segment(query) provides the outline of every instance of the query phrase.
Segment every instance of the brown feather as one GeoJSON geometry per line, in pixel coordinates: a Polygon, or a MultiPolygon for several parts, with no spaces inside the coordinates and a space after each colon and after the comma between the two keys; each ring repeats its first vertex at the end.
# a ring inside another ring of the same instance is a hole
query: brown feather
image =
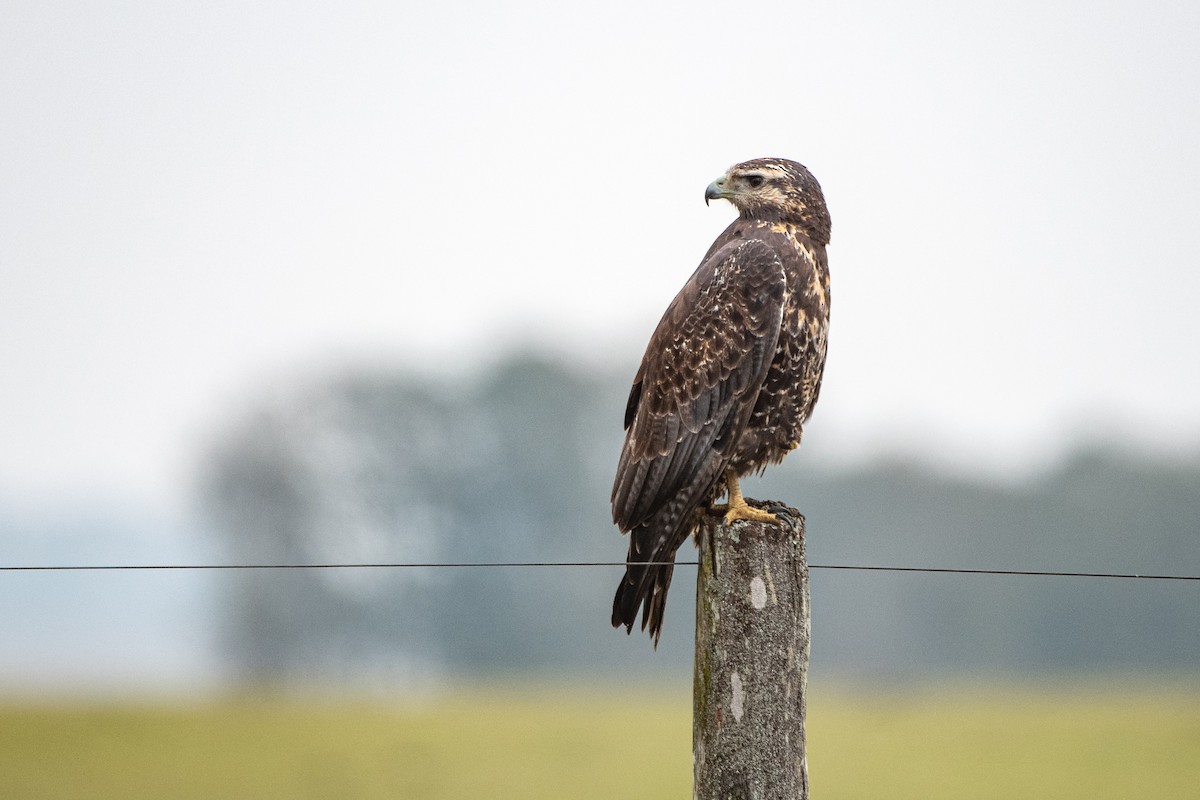
{"type": "Polygon", "coordinates": [[[829,282],[824,246],[828,240],[828,215],[817,183],[802,165],[776,159],[762,159],[733,166],[723,179],[736,186],[728,197],[743,213],[713,244],[700,265],[668,307],[650,339],[629,395],[625,416],[626,436],[611,494],[613,519],[622,531],[631,533],[627,570],[614,599],[612,624],[632,630],[641,607],[643,624],[657,644],[676,551],[696,529],[699,511],[719,496],[725,471],[730,466],[741,476],[781,460],[796,445],[818,394],[825,356],[829,309],[829,282]],[[738,181],[753,173],[764,177],[759,190],[738,181]]]}

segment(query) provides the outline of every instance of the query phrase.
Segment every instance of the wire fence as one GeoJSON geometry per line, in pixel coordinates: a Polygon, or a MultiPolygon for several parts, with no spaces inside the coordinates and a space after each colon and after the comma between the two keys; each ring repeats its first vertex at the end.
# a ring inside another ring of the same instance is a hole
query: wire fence
{"type": "MultiPolygon", "coordinates": [[[[630,566],[630,562],[616,561],[514,561],[510,562],[410,562],[290,564],[286,563],[220,564],[21,565],[0,565],[0,572],[154,571],[261,570],[388,569],[534,568],[605,568],[630,566]]],[[[810,570],[979,575],[1126,579],[1164,581],[1200,582],[1200,575],[1184,575],[1118,572],[1034,570],[867,565],[809,564],[810,570]]],[[[698,560],[635,562],[641,566],[697,566],[698,560]]]]}

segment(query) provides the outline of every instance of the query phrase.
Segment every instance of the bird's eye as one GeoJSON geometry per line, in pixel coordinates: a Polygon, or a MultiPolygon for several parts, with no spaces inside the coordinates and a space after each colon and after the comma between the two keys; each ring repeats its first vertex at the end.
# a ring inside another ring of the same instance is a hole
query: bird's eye
{"type": "Polygon", "coordinates": [[[763,176],[758,174],[751,174],[746,177],[746,181],[750,187],[756,189],[762,186],[765,180],[763,176]]]}

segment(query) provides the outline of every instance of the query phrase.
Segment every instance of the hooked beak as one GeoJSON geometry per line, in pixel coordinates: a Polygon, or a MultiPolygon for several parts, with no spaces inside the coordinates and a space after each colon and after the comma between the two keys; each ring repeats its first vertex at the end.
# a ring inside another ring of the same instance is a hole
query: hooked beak
{"type": "Polygon", "coordinates": [[[723,186],[724,186],[724,177],[721,177],[709,184],[704,193],[706,207],[711,199],[721,199],[725,197],[723,186]]]}

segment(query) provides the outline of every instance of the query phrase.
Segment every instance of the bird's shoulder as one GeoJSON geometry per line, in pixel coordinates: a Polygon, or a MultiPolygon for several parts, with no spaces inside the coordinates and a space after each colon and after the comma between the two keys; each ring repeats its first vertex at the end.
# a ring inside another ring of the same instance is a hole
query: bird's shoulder
{"type": "Polygon", "coordinates": [[[739,219],[730,225],[714,242],[702,263],[716,270],[724,261],[722,255],[727,254],[740,243],[755,243],[737,263],[743,271],[738,277],[746,279],[768,266],[773,277],[777,266],[781,268],[792,301],[811,308],[814,313],[827,315],[829,299],[829,268],[825,245],[813,238],[803,226],[786,220],[756,220],[739,219]]]}
{"type": "Polygon", "coordinates": [[[776,247],[756,237],[730,235],[717,243],[669,305],[649,341],[635,378],[626,411],[627,428],[640,410],[644,415],[675,414],[686,408],[689,417],[693,398],[719,387],[722,398],[741,394],[761,373],[763,353],[770,351],[777,336],[788,282],[776,247]]]}
{"type": "Polygon", "coordinates": [[[680,323],[685,316],[695,317],[697,321],[710,318],[717,308],[708,301],[719,303],[740,303],[757,298],[764,300],[773,293],[767,287],[774,285],[781,290],[785,282],[785,261],[789,256],[790,247],[785,236],[767,226],[752,226],[736,221],[717,238],[701,260],[700,264],[664,314],[664,322],[673,319],[680,323]]]}

